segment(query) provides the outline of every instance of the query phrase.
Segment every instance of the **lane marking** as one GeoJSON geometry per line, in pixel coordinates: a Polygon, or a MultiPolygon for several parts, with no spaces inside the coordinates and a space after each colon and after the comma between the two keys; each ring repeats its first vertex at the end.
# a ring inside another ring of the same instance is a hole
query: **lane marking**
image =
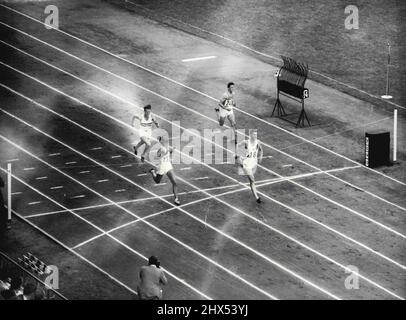
{"type": "Polygon", "coordinates": [[[87,196],[84,195],[79,195],[71,197],[71,199],[83,198],[87,196]]]}
{"type": "Polygon", "coordinates": [[[190,179],[193,180],[204,180],[210,178],[206,176],[207,177],[202,177],[190,179]]]}
{"type": "Polygon", "coordinates": [[[72,162],[68,162],[64,163],[67,165],[74,164],[78,163],[75,161],[70,161],[72,162]]]}
{"type": "MultiPolygon", "coordinates": [[[[68,146],[36,128],[33,126],[20,119],[18,120],[47,136],[65,146],[77,153],[97,164],[112,172],[121,177],[125,180],[139,187],[149,193],[154,194],[144,188],[139,186],[127,178],[100,164],[98,162],[68,146]]],[[[345,270],[349,270],[347,267],[342,265],[334,260],[303,244],[301,244],[313,252],[320,255],[324,256],[328,260],[341,267],[345,270]]],[[[388,259],[394,263],[399,265],[404,268],[405,267],[389,258],[375,251],[363,244],[359,243],[359,245],[368,250],[386,259],[388,259]]],[[[243,214],[275,231],[281,233],[280,231],[247,214],[236,208],[238,210],[243,214]]],[[[393,294],[388,289],[384,288],[378,284],[367,278],[361,275],[358,276],[373,284],[377,286],[388,293],[393,294]]],[[[295,274],[294,272],[281,265],[276,262],[271,260],[272,262],[289,273],[291,274],[295,274]]],[[[203,222],[202,220],[195,217],[186,211],[183,210],[181,211],[196,220],[200,221],[206,225],[206,222],[203,222]]],[[[233,238],[227,234],[224,234],[220,229],[218,232],[234,241],[238,241],[233,238]]],[[[305,279],[301,279],[312,286],[318,286],[305,279]]],[[[357,243],[356,241],[345,235],[342,235],[347,239],[357,243]]],[[[250,250],[255,250],[242,243],[239,245],[246,247],[250,250]]],[[[297,214],[303,215],[298,211],[292,208],[290,209],[297,214]]],[[[209,229],[210,228],[217,231],[218,229],[208,224],[209,229]]],[[[287,207],[282,203],[273,199],[273,201],[281,205],[287,207]]],[[[78,123],[77,125],[87,131],[91,132],[90,130],[81,126],[78,123]]],[[[18,118],[1,109],[5,113],[9,114],[12,118],[18,118]]],[[[40,106],[42,106],[31,99],[30,101],[33,101],[33,103],[40,106]]],[[[337,233],[337,231],[327,226],[326,227],[337,233]]],[[[100,137],[105,140],[105,138],[98,135],[95,132],[94,134],[100,137]]],[[[129,151],[117,145],[120,148],[124,149],[125,152],[129,152],[129,151]]],[[[325,294],[332,295],[327,290],[325,294]]],[[[323,224],[315,220],[316,223],[323,225],[323,224]]],[[[160,199],[166,202],[168,202],[164,199],[160,197],[160,199]]],[[[268,260],[268,257],[264,256],[264,259],[268,260]]],[[[224,202],[225,205],[229,205],[228,203],[224,202]]],[[[300,243],[296,239],[295,242],[300,243]]],[[[318,290],[326,290],[322,288],[318,290]]],[[[5,140],[7,138],[1,137],[5,140]]],[[[115,145],[113,142],[109,142],[115,145]]],[[[300,277],[302,276],[296,275],[300,277]]],[[[63,117],[62,115],[59,116],[63,117]]],[[[18,148],[22,149],[21,147],[18,148]]],[[[41,159],[38,160],[42,161],[41,159]]],[[[63,172],[60,173],[64,174],[63,172]]]]}
{"type": "Polygon", "coordinates": [[[112,160],[114,158],[119,158],[123,156],[119,155],[114,155],[116,156],[111,156],[112,160]]]}
{"type": "MultiPolygon", "coordinates": [[[[337,202],[310,189],[294,181],[290,182],[338,206],[375,224],[406,239],[406,236],[399,232],[361,213],[337,202]]],[[[107,114],[87,104],[82,101],[71,96],[49,85],[6,64],[0,61],[0,63],[44,85],[59,93],[68,97],[95,111],[104,115],[107,117],[132,129],[130,125],[107,114]]],[[[121,98],[80,78],[65,71],[61,70],[61,71],[74,77],[114,97],[138,108],[142,109],[131,102],[121,98]]],[[[294,212],[332,231],[342,235],[342,233],[308,216],[298,211],[291,210],[294,212]]],[[[219,174],[237,182],[239,181],[200,161],[198,162],[219,174]]],[[[32,102],[43,108],[45,108],[51,112],[53,111],[41,105],[8,87],[1,84],[2,86],[32,102]]],[[[283,177],[275,172],[264,167],[260,166],[260,167],[269,172],[280,177],[283,177]]],[[[259,193],[272,201],[278,201],[265,194],[259,193]]],[[[390,202],[386,201],[388,203],[400,208],[406,212],[406,209],[390,202]]],[[[228,152],[232,152],[222,146],[218,145],[220,147],[228,152]]],[[[193,160],[198,160],[186,154],[183,154],[193,160]]],[[[292,208],[280,202],[278,203],[284,206],[291,209],[292,208]]],[[[129,150],[123,149],[125,152],[129,153],[129,150]]],[[[315,169],[321,172],[325,172],[317,168],[315,169]]],[[[165,121],[169,121],[164,118],[159,117],[165,121]]],[[[336,177],[333,175],[328,174],[330,177],[336,177]]],[[[209,140],[210,143],[217,145],[211,141],[209,140]]],[[[373,253],[377,251],[371,249],[373,253]]],[[[187,181],[183,180],[184,182],[189,184],[187,181]]],[[[57,113],[56,114],[62,117],[64,117],[57,113]]],[[[378,197],[371,193],[372,196],[378,197]]],[[[15,49],[24,52],[17,48],[15,49]]],[[[345,182],[345,183],[350,185],[350,183],[345,182]]],[[[357,240],[352,239],[352,241],[356,241],[357,240]]],[[[35,56],[34,59],[38,59],[35,56]]],[[[53,67],[59,70],[59,68],[53,67]]],[[[181,151],[177,150],[175,151],[179,152],[181,151]]],[[[356,165],[360,165],[358,162],[356,165]]],[[[345,236],[350,239],[348,236],[344,235],[345,236]]],[[[94,134],[94,132],[90,131],[94,134]]]]}
{"type": "MultiPolygon", "coordinates": [[[[135,63],[129,60],[91,43],[75,36],[63,30],[54,28],[54,30],[95,48],[109,55],[142,69],[171,82],[179,85],[214,101],[219,100],[209,95],[187,86],[177,81],[172,79],[152,70],[135,63]]],[[[289,134],[314,145],[351,162],[358,165],[359,163],[345,156],[335,152],[323,146],[306,139],[283,128],[269,122],[261,118],[244,111],[236,107],[235,109],[247,115],[289,134]]],[[[402,182],[383,173],[361,164],[362,168],[369,170],[385,177],[398,183],[406,186],[406,182],[402,182]]],[[[43,25],[48,26],[44,22],[18,11],[1,4],[0,5],[16,13],[43,25]]],[[[27,34],[27,36],[34,38],[36,40],[63,52],[63,50],[55,47],[31,35],[27,34]]],[[[262,144],[279,152],[283,152],[281,151],[263,142],[262,144]]],[[[0,22],[1,23],[22,33],[26,34],[26,33],[10,26],[4,23],[0,22]]],[[[399,105],[389,101],[392,104],[400,108],[406,109],[399,105]]],[[[313,167],[312,165],[300,160],[303,163],[313,167]]],[[[284,152],[283,153],[290,157],[295,158],[292,156],[284,152]]],[[[331,175],[334,179],[335,176],[331,175]]],[[[334,81],[338,81],[331,78],[334,81]]],[[[360,89],[352,88],[356,90],[360,89]]]]}
{"type": "Polygon", "coordinates": [[[288,164],[286,165],[281,166],[284,168],[287,167],[291,167],[294,165],[290,164],[288,164]]]}
{"type": "MultiPolygon", "coordinates": [[[[265,194],[261,193],[261,195],[301,216],[349,240],[357,244],[367,250],[399,266],[404,267],[399,263],[384,255],[356,240],[325,224],[311,217],[306,215],[295,209],[277,200],[272,198],[265,194]]],[[[406,238],[404,235],[368,217],[365,218],[369,220],[380,226],[405,238],[406,238]]],[[[61,92],[61,94],[65,95],[82,104],[90,108],[103,114],[104,113],[86,104],[78,99],[72,97],[61,92]]],[[[125,149],[98,135],[84,127],[77,124],[77,125],[90,132],[117,146],[122,149],[129,154],[129,151],[125,149]]],[[[224,174],[216,169],[206,165],[209,168],[222,175],[239,183],[239,181],[224,174]]],[[[30,98],[24,97],[35,104],[47,109],[51,112],[53,111],[37,103],[30,98]]],[[[195,188],[197,187],[184,180],[181,180],[195,188]]],[[[114,118],[106,114],[107,116],[121,123],[121,121],[114,118]]],[[[244,213],[248,217],[255,219],[248,214],[244,213]]],[[[46,84],[45,85],[51,88],[52,87],[46,84]]],[[[129,126],[128,124],[124,123],[124,125],[129,126]]],[[[60,92],[59,90],[55,89],[56,91],[60,92]]],[[[66,119],[70,122],[72,120],[66,119]]],[[[59,116],[64,117],[57,113],[59,116]]],[[[263,222],[259,220],[259,223],[263,222]]],[[[194,159],[188,155],[187,156],[194,159]]],[[[15,90],[9,89],[13,91],[15,90]]]]}
{"type": "MultiPolygon", "coordinates": [[[[193,219],[200,222],[209,228],[213,230],[259,256],[295,277],[303,281],[314,288],[317,289],[335,299],[341,299],[323,288],[317,285],[272,259],[252,248],[215,227],[198,218],[181,208],[177,208],[193,219]]],[[[107,170],[148,193],[155,196],[166,203],[174,207],[174,205],[158,195],[141,186],[124,176],[105,166],[97,161],[68,145],[44,132],[32,125],[0,108],[1,112],[2,111],[11,117],[18,120],[38,132],[55,141],[76,153],[100,166],[107,170]]],[[[21,150],[27,153],[36,159],[64,175],[108,201],[114,202],[65,173],[49,164],[8,139],[0,134],[2,139],[7,141],[21,150]]],[[[375,285],[384,291],[394,296],[398,297],[396,294],[360,274],[357,275],[361,278],[364,279],[370,283],[375,285]]],[[[348,271],[348,267],[342,265],[334,260],[303,244],[307,248],[313,252],[324,256],[328,260],[348,271]]],[[[377,252],[362,244],[361,245],[365,248],[369,248],[369,250],[386,259],[393,262],[394,264],[398,264],[401,268],[406,269],[406,267],[387,257],[377,252]]],[[[272,227],[236,208],[236,210],[271,229],[276,231],[276,229],[272,227]]],[[[130,211],[116,204],[116,205],[135,217],[139,218],[130,211]]],[[[187,245],[170,235],[167,235],[181,244],[187,245]]],[[[144,222],[147,223],[158,230],[161,230],[146,221],[144,222]]],[[[277,203],[283,205],[283,204],[276,200],[273,200],[277,203]]],[[[204,255],[197,251],[196,253],[205,257],[204,255]]],[[[91,132],[88,128],[83,128],[87,131],[91,132]]],[[[292,208],[293,212],[299,212],[292,208]]],[[[297,239],[296,243],[300,243],[297,239]]],[[[228,205],[225,201],[224,204],[228,205]]],[[[347,236],[344,237],[351,239],[347,236]]],[[[194,250],[192,247],[190,250],[194,250]]],[[[111,143],[115,145],[112,141],[111,143]]]]}
{"type": "Polygon", "coordinates": [[[126,164],[128,165],[123,165],[119,167],[121,168],[132,167],[132,164],[126,164]]]}
{"type": "MultiPolygon", "coordinates": [[[[164,97],[137,84],[113,73],[75,56],[49,44],[24,32],[17,29],[15,30],[35,39],[40,42],[66,54],[74,58],[106,72],[133,84],[164,99],[184,108],[190,109],[168,98],[164,97]]],[[[9,46],[35,59],[77,79],[124,102],[135,106],[132,102],[128,101],[109,92],[70,73],[52,65],[44,61],[0,40],[0,42],[4,43],[9,46]]],[[[341,207],[382,227],[383,225],[373,219],[366,216],[321,194],[294,181],[292,183],[320,197],[341,207]]],[[[46,84],[41,81],[1,62],[1,63],[16,71],[21,73],[64,95],[68,96],[75,101],[78,100],[46,84]]],[[[311,167],[323,173],[323,170],[294,157],[282,151],[271,146],[268,147],[279,152],[311,167]]],[[[365,190],[363,191],[374,197],[398,208],[406,212],[406,209],[398,205],[380,197],[369,191],[365,190]]],[[[352,184],[334,175],[328,174],[331,177],[348,185],[353,186],[352,184]]],[[[90,106],[86,105],[86,106],[111,118],[121,123],[122,122],[90,106]]],[[[260,165],[259,167],[270,173],[281,176],[275,172],[260,165]]],[[[212,119],[196,111],[190,110],[212,121],[217,122],[212,119]]],[[[222,146],[219,146],[224,150],[230,151],[222,146]]],[[[360,164],[354,161],[351,161],[359,166],[360,164]]],[[[164,118],[158,117],[165,121],[169,121],[164,118]]],[[[130,125],[124,123],[125,127],[130,125]]],[[[388,226],[386,229],[391,230],[388,226]]],[[[10,28],[15,29],[15,28],[9,26],[10,28]]],[[[263,143],[264,145],[268,146],[267,144],[263,143]]],[[[210,143],[214,143],[211,140],[210,143]]],[[[361,167],[365,167],[362,164],[361,167]]]]}
{"type": "Polygon", "coordinates": [[[53,186],[55,187],[50,187],[51,190],[60,189],[64,188],[62,187],[64,186],[53,186]]]}
{"type": "Polygon", "coordinates": [[[101,147],[95,147],[93,148],[89,149],[91,150],[100,150],[103,148],[101,147]]]}
{"type": "Polygon", "coordinates": [[[80,174],[90,173],[90,171],[89,170],[85,170],[87,171],[82,171],[78,173],[80,174]]]}
{"type": "Polygon", "coordinates": [[[49,178],[46,176],[43,176],[35,178],[37,180],[43,180],[49,178]]]}
{"type": "Polygon", "coordinates": [[[17,158],[14,159],[6,160],[6,162],[15,162],[20,160],[17,158]]]}
{"type": "Polygon", "coordinates": [[[193,58],[183,59],[180,61],[185,62],[189,62],[200,61],[205,60],[214,59],[217,57],[215,56],[207,56],[203,57],[199,57],[193,58]]]}
{"type": "Polygon", "coordinates": [[[35,201],[37,202],[31,202],[27,204],[29,205],[35,205],[41,203],[41,201],[35,201]]]}
{"type": "Polygon", "coordinates": [[[102,180],[98,180],[97,183],[100,183],[109,181],[109,179],[100,179],[102,180]]]}
{"type": "Polygon", "coordinates": [[[35,170],[35,167],[28,167],[30,168],[25,168],[22,170],[27,171],[35,170]]]}
{"type": "MultiPolygon", "coordinates": [[[[265,291],[249,282],[227,268],[221,265],[215,261],[196,250],[169,234],[147,221],[143,222],[160,233],[165,235],[177,243],[183,246],[194,253],[213,264],[227,273],[270,298],[276,300],[277,298],[265,291]]],[[[8,142],[12,145],[28,154],[32,157],[41,162],[84,187],[100,197],[113,204],[114,204],[123,210],[136,218],[140,218],[138,216],[127,209],[118,205],[113,201],[87,186],[55,167],[31,153],[0,134],[0,138],[8,142]]],[[[86,222],[103,233],[105,231],[61,204],[29,185],[17,177],[13,176],[19,181],[38,193],[64,209],[68,211],[80,219],[86,222]]],[[[106,235],[132,252],[139,254],[136,251],[113,236],[111,234],[106,235]]],[[[184,281],[180,281],[194,291],[205,297],[210,298],[184,281]]],[[[139,187],[153,196],[160,197],[142,187],[139,187]]],[[[170,274],[176,279],[179,278],[167,271],[170,274]]],[[[69,150],[74,150],[70,147],[66,146],[69,150]]],[[[169,201],[164,201],[173,206],[169,201]]],[[[7,171],[5,170],[0,167],[0,170],[7,171]]],[[[90,157],[84,156],[90,159],[90,157]]],[[[78,151],[77,153],[81,155],[78,151]]]]}
{"type": "Polygon", "coordinates": [[[127,190],[125,189],[120,189],[113,191],[117,193],[121,192],[125,192],[127,190]]]}
{"type": "Polygon", "coordinates": [[[159,186],[163,186],[167,184],[168,183],[160,183],[156,184],[155,182],[154,186],[156,187],[159,186]]]}
{"type": "Polygon", "coordinates": [[[137,176],[147,176],[148,174],[149,173],[145,173],[141,174],[137,174],[137,176]]]}
{"type": "MultiPolygon", "coordinates": [[[[48,155],[48,156],[52,157],[61,155],[61,153],[52,153],[48,155]]],[[[1,5],[1,4],[0,3],[0,5],[1,5]]]]}
{"type": "Polygon", "coordinates": [[[192,168],[190,167],[186,167],[184,168],[180,168],[180,171],[189,170],[192,168]]]}
{"type": "MultiPolygon", "coordinates": [[[[58,169],[47,163],[43,160],[35,156],[21,147],[17,145],[13,142],[1,135],[0,136],[2,139],[7,141],[11,144],[22,150],[38,160],[53,168],[57,171],[73,180],[87,188],[97,194],[101,197],[107,200],[112,202],[111,200],[92,190],[80,182],[66,174],[58,169]]],[[[97,164],[112,172],[121,177],[121,175],[106,167],[96,161],[74,149],[68,146],[54,138],[36,128],[31,125],[26,123],[30,127],[56,141],[77,153],[97,164]]],[[[356,273],[359,277],[365,280],[381,289],[386,292],[400,299],[403,299],[392,292],[362,275],[358,273],[356,273]]],[[[348,272],[353,270],[348,269],[348,267],[342,265],[337,262],[329,257],[325,256],[326,259],[343,268],[348,272]]],[[[153,195],[153,193],[146,189],[141,186],[139,186],[127,178],[122,176],[122,178],[137,186],[147,192],[153,195]]],[[[320,288],[322,291],[336,299],[340,299],[330,293],[324,289],[320,288]]],[[[307,248],[311,251],[323,256],[323,254],[319,253],[315,250],[303,244],[303,246],[307,248]]],[[[182,211],[196,220],[202,220],[194,217],[186,211],[182,209],[182,211]]],[[[295,274],[294,272],[282,266],[279,266],[291,274],[295,274]]],[[[216,228],[204,222],[205,225],[214,230],[218,230],[216,228]]],[[[313,286],[316,286],[304,278],[301,280],[313,286]]],[[[144,222],[149,225],[155,229],[160,230],[160,229],[149,223],[146,221],[144,222]]],[[[228,238],[233,239],[232,237],[219,231],[222,235],[228,238]]],[[[157,197],[173,206],[172,204],[166,201],[162,197],[155,195],[157,197]]],[[[284,234],[276,229],[270,226],[267,227],[274,230],[279,233],[284,234]]],[[[241,242],[242,247],[249,247],[241,242]]],[[[132,216],[138,217],[131,212],[129,212],[132,216]]],[[[199,252],[196,253],[200,255],[206,257],[199,252]]],[[[286,236],[290,239],[294,239],[289,236],[286,236]]],[[[175,237],[174,241],[179,242],[175,237]]],[[[26,122],[20,119],[21,122],[25,123],[26,122]]],[[[1,109],[3,112],[8,113],[2,109],[1,109]]],[[[127,213],[127,209],[123,208],[127,213]]],[[[248,282],[247,284],[254,286],[248,282]]],[[[16,118],[16,117],[11,115],[11,117],[16,118]]],[[[277,267],[280,264],[276,263],[277,267]]],[[[173,237],[169,235],[167,236],[173,238],[173,237]]],[[[193,247],[189,249],[194,250],[193,247]]],[[[243,278],[242,281],[246,281],[243,278]]],[[[238,242],[238,240],[233,240],[238,242]]],[[[294,241],[298,243],[295,239],[294,241]]],[[[225,268],[220,265],[220,267],[225,268]]],[[[216,265],[218,264],[214,262],[216,265]]],[[[225,269],[229,272],[229,270],[225,269]]]]}
{"type": "Polygon", "coordinates": [[[11,195],[17,195],[22,194],[22,192],[12,192],[11,195]]]}

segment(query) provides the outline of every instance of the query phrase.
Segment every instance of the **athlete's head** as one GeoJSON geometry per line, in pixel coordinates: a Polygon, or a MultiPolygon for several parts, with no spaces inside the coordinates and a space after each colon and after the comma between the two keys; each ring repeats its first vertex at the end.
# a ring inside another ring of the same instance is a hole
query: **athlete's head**
{"type": "Polygon", "coordinates": [[[149,115],[151,111],[151,105],[149,104],[145,106],[144,107],[144,112],[146,116],[150,116],[149,115]]]}
{"type": "Polygon", "coordinates": [[[235,92],[234,91],[234,83],[233,82],[229,82],[227,85],[228,91],[231,93],[235,92]]]}
{"type": "Polygon", "coordinates": [[[256,140],[257,138],[257,129],[250,129],[249,131],[249,135],[252,140],[256,140]]]}

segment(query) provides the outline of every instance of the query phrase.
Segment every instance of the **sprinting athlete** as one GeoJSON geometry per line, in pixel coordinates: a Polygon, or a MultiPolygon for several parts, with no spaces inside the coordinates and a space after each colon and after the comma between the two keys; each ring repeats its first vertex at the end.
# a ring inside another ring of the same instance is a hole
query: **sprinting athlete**
{"type": "Polygon", "coordinates": [[[141,156],[141,161],[144,162],[145,160],[145,156],[149,151],[151,147],[152,127],[153,122],[158,129],[159,125],[155,119],[151,111],[151,105],[146,105],[144,108],[144,112],[142,116],[134,115],[132,119],[132,125],[134,128],[134,122],[137,118],[140,122],[140,128],[139,130],[140,140],[134,147],[133,145],[135,155],[139,154],[138,153],[138,148],[145,144],[145,148],[141,156]]]}
{"type": "Polygon", "coordinates": [[[260,142],[257,138],[257,130],[250,130],[249,138],[245,140],[238,144],[238,147],[244,146],[245,150],[245,156],[240,156],[236,155],[237,165],[241,167],[244,173],[248,178],[250,183],[250,187],[253,194],[256,199],[257,203],[261,203],[261,200],[257,193],[255,182],[254,173],[256,169],[258,162],[261,163],[263,155],[263,150],[260,142]]]}
{"type": "Polygon", "coordinates": [[[236,105],[234,98],[234,83],[230,81],[227,85],[227,91],[224,93],[219,101],[218,106],[215,107],[215,109],[220,126],[223,126],[226,118],[228,119],[231,127],[232,127],[234,135],[235,143],[237,143],[237,134],[236,123],[234,114],[233,109],[236,105]]]}
{"type": "Polygon", "coordinates": [[[157,151],[157,155],[159,160],[159,162],[156,169],[151,169],[150,171],[154,180],[158,185],[161,181],[162,177],[166,174],[171,182],[172,183],[174,198],[174,203],[177,205],[181,205],[177,195],[177,183],[176,178],[170,157],[174,149],[174,148],[169,146],[169,140],[163,137],[159,137],[158,140],[161,145],[160,146],[157,151]]]}

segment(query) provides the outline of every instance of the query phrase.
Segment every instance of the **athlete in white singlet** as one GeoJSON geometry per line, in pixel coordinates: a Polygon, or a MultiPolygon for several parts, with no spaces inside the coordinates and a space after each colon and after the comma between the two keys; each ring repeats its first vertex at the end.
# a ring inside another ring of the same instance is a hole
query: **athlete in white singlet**
{"type": "Polygon", "coordinates": [[[157,155],[159,162],[156,169],[151,169],[150,171],[155,182],[155,183],[160,184],[162,177],[166,174],[171,182],[173,187],[174,201],[175,205],[181,205],[177,195],[177,183],[176,178],[171,161],[171,154],[175,148],[169,146],[169,142],[167,138],[159,137],[158,140],[161,145],[157,151],[157,155]]]}
{"type": "Polygon", "coordinates": [[[138,148],[145,144],[145,148],[141,156],[141,161],[144,162],[145,156],[150,149],[151,145],[152,129],[153,122],[158,129],[159,125],[155,119],[151,111],[151,105],[144,106],[144,113],[140,116],[134,115],[132,119],[132,125],[134,128],[134,122],[137,118],[140,122],[140,127],[138,131],[140,137],[140,141],[135,145],[133,146],[135,155],[139,154],[138,153],[138,148]]]}
{"type": "Polygon", "coordinates": [[[237,143],[237,138],[236,133],[237,135],[236,123],[233,109],[236,105],[234,98],[234,84],[235,83],[231,82],[227,84],[227,91],[224,93],[219,101],[218,106],[215,107],[215,109],[220,126],[223,126],[226,118],[228,119],[233,130],[234,134],[235,143],[237,143]]]}
{"type": "Polygon", "coordinates": [[[250,184],[251,190],[256,199],[258,203],[261,203],[261,200],[257,193],[256,188],[254,174],[258,163],[262,162],[263,150],[260,142],[257,138],[257,130],[250,130],[249,139],[243,141],[238,145],[239,147],[243,146],[245,151],[245,156],[236,156],[237,160],[237,164],[241,167],[244,173],[248,177],[250,184]]]}

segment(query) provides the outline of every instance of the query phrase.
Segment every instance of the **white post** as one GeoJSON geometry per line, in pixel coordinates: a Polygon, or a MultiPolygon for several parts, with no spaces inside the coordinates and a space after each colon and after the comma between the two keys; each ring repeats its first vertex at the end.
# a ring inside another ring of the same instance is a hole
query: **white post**
{"type": "Polygon", "coordinates": [[[8,163],[7,166],[7,199],[8,217],[9,222],[11,219],[11,191],[12,193],[11,182],[12,175],[11,170],[11,163],[8,163]]]}
{"type": "Polygon", "coordinates": [[[396,162],[397,160],[397,109],[395,109],[394,112],[394,122],[393,133],[394,137],[393,152],[393,162],[396,162]]]}
{"type": "Polygon", "coordinates": [[[384,99],[392,99],[392,97],[393,96],[389,95],[389,75],[390,57],[390,44],[388,41],[387,48],[388,46],[387,62],[386,79],[386,91],[385,95],[380,96],[384,99]]]}

